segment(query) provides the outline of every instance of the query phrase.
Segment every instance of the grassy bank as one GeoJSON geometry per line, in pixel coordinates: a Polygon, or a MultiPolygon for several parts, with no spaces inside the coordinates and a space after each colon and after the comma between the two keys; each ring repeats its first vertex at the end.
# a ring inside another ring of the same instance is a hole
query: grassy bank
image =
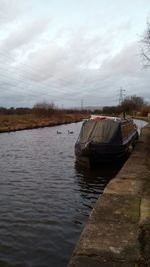
{"type": "Polygon", "coordinates": [[[22,130],[27,129],[31,129],[44,127],[53,126],[57,125],[70,123],[82,121],[81,120],[88,117],[84,114],[55,114],[48,116],[42,117],[38,117],[34,114],[26,114],[24,115],[0,115],[0,133],[7,132],[22,130]]]}

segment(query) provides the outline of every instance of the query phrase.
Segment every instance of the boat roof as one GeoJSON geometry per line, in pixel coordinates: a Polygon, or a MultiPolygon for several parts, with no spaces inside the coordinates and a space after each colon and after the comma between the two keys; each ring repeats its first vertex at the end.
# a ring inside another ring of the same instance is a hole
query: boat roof
{"type": "Polygon", "coordinates": [[[116,135],[118,136],[118,132],[120,123],[120,120],[118,121],[112,119],[106,118],[100,118],[94,117],[96,118],[85,121],[82,126],[80,134],[80,139],[81,143],[85,143],[90,141],[97,142],[103,142],[107,143],[111,141],[115,134],[116,135]]]}
{"type": "Polygon", "coordinates": [[[121,125],[125,123],[125,124],[129,122],[134,124],[132,119],[130,118],[113,117],[108,116],[96,115],[92,115],[90,119],[85,121],[82,126],[79,137],[81,143],[85,143],[93,141],[94,142],[99,142],[103,143],[116,142],[116,141],[121,139],[120,126],[121,125]]]}
{"type": "Polygon", "coordinates": [[[130,118],[126,118],[111,116],[97,115],[91,115],[90,120],[99,120],[97,121],[102,120],[111,120],[117,122],[121,122],[132,121],[132,119],[130,118]]]}

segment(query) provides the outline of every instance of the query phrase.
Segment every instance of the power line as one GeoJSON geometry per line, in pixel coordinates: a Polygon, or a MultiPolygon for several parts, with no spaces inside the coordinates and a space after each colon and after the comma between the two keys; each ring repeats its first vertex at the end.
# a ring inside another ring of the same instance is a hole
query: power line
{"type": "MultiPolygon", "coordinates": [[[[26,77],[22,74],[27,74],[27,77],[28,77],[28,74],[32,75],[30,74],[36,75],[37,72],[41,71],[41,68],[34,68],[34,69],[29,65],[26,64],[22,62],[17,65],[11,64],[15,59],[15,58],[10,55],[6,54],[2,51],[0,54],[5,60],[5,64],[0,63],[0,68],[3,72],[0,77],[5,79],[1,80],[1,84],[0,84],[5,90],[9,90],[13,93],[17,92],[24,96],[27,91],[27,89],[29,90],[28,95],[32,98],[41,96],[50,97],[56,101],[62,100],[69,101],[73,101],[76,99],[74,98],[70,98],[69,96],[78,98],[78,102],[82,97],[86,98],[90,98],[91,93],[91,91],[89,96],[86,91],[87,87],[85,88],[84,83],[82,88],[83,89],[75,87],[76,91],[72,92],[69,93],[68,91],[63,89],[59,90],[57,86],[58,86],[58,82],[67,82],[67,80],[58,78],[56,85],[55,83],[54,83],[48,79],[46,81],[47,81],[52,82],[52,85],[48,85],[45,81],[39,83],[38,84],[38,80],[32,80],[28,78],[26,79],[26,77]],[[57,92],[62,94],[62,96],[54,95],[55,93],[54,94],[49,91],[53,89],[57,92]],[[8,81],[8,77],[9,78],[13,79],[10,81],[8,81]],[[34,91],[38,89],[36,92],[34,91]],[[84,96],[82,95],[86,93],[84,96]],[[65,94],[64,98],[63,94],[65,94]],[[22,91],[20,90],[23,89],[22,91]]],[[[38,73],[39,78],[43,79],[43,77],[42,73],[38,73]]],[[[83,107],[83,98],[81,101],[81,107],[83,107]]],[[[101,97],[101,99],[105,99],[106,97],[101,97]]],[[[109,96],[108,96],[109,99],[111,97],[109,96]]],[[[123,92],[122,90],[122,94],[123,96],[123,92]]]]}
{"type": "MultiPolygon", "coordinates": [[[[20,72],[20,66],[28,67],[26,68],[28,69],[24,69],[23,72],[28,75],[28,74],[32,74],[36,76],[34,77],[37,77],[37,73],[35,72],[38,72],[38,78],[42,78],[41,79],[43,78],[43,74],[41,74],[41,68],[36,67],[36,69],[34,66],[34,69],[29,65],[25,63],[19,63],[19,65],[14,67],[16,68],[17,71],[17,68],[20,72]]],[[[52,87],[60,93],[67,93],[68,95],[68,91],[63,89],[60,90],[62,91],[58,90],[57,85],[55,82],[53,85],[52,83],[52,87]]],[[[10,59],[13,60],[15,59],[13,57],[9,55],[4,53],[4,50],[3,53],[1,51],[0,54],[1,55],[8,59],[9,61],[10,59]]],[[[59,78],[58,81],[63,83],[66,82],[64,79],[59,78]]],[[[45,83],[45,80],[49,80],[50,79],[46,79],[42,82],[45,83]]],[[[31,81],[37,83],[37,81],[33,80],[31,81]]],[[[46,85],[44,86],[50,86],[48,85],[44,84],[46,85]]],[[[8,71],[11,73],[13,72],[8,71]]],[[[18,74],[19,76],[21,75],[19,74],[18,74]]],[[[70,92],[69,94],[71,94],[70,92]]],[[[5,63],[6,65],[6,62],[5,63]]]]}
{"type": "MultiPolygon", "coordinates": [[[[52,94],[48,91],[50,91],[50,85],[46,85],[45,82],[41,83],[37,85],[37,81],[29,80],[25,80],[25,77],[21,75],[20,70],[20,65],[26,66],[30,68],[31,72],[27,69],[24,72],[27,74],[35,73],[35,72],[31,67],[26,64],[22,63],[18,66],[12,71],[13,70],[9,68],[14,66],[10,66],[9,61],[10,59],[13,60],[15,59],[10,56],[10,57],[7,55],[1,52],[0,53],[1,55],[5,57],[5,60],[7,57],[7,61],[5,61],[5,65],[3,65],[3,68],[0,68],[4,73],[5,70],[5,73],[1,74],[1,78],[2,77],[8,80],[6,81],[2,81],[1,87],[2,85],[3,87],[6,85],[10,87],[8,90],[10,90],[16,92],[16,88],[19,94],[21,88],[22,89],[24,90],[34,88],[38,86],[38,88],[43,90],[42,92],[42,97],[43,95],[49,96],[53,98],[67,101],[74,101],[74,99],[69,97],[68,99],[68,96],[74,97],[72,96],[77,95],[79,98],[80,96],[81,91],[82,90],[78,89],[78,93],[76,92],[72,92],[70,93],[64,89],[58,90],[57,86],[52,84],[51,87],[52,88],[62,94],[65,94],[65,97],[52,94]],[[8,79],[9,75],[11,75],[12,82],[9,82],[8,79]],[[44,93],[43,92],[45,88],[46,92],[44,93]],[[18,71],[17,70],[19,71],[15,73],[14,71],[18,71]],[[15,74],[15,78],[14,76],[15,74]]],[[[34,93],[29,92],[28,95],[32,95],[33,98],[34,94],[34,93]]],[[[59,79],[59,80],[64,82],[66,80],[59,79]]],[[[38,94],[38,92],[36,92],[35,95],[36,97],[38,94]]],[[[36,69],[39,70],[41,69],[36,69]]],[[[6,86],[5,89],[6,91],[6,86]]],[[[40,93],[41,95],[41,92],[39,92],[40,93]]]]}

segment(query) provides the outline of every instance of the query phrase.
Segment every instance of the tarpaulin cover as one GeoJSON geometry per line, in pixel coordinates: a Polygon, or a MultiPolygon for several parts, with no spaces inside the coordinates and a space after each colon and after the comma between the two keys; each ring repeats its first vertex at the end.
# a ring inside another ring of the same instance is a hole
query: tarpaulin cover
{"type": "Polygon", "coordinates": [[[84,123],[81,129],[80,135],[79,138],[79,142],[84,143],[94,142],[99,143],[108,143],[113,140],[111,139],[116,139],[116,137],[120,138],[119,129],[119,124],[118,122],[113,120],[106,119],[104,120],[89,120],[84,123]]]}

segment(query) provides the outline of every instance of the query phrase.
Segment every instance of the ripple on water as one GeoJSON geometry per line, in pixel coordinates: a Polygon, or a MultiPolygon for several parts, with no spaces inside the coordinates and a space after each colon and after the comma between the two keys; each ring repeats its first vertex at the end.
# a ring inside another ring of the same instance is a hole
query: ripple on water
{"type": "Polygon", "coordinates": [[[80,131],[81,123],[67,125],[33,130],[23,131],[0,135],[0,164],[1,168],[0,179],[0,238],[0,266],[37,267],[61,267],[66,266],[75,244],[88,217],[90,211],[99,195],[103,190],[109,179],[113,176],[111,170],[106,173],[105,170],[87,170],[78,168],[75,164],[74,155],[74,144],[80,131]],[[72,135],[68,135],[68,129],[75,133],[72,135]],[[62,131],[61,135],[56,134],[57,130],[62,131]]]}

